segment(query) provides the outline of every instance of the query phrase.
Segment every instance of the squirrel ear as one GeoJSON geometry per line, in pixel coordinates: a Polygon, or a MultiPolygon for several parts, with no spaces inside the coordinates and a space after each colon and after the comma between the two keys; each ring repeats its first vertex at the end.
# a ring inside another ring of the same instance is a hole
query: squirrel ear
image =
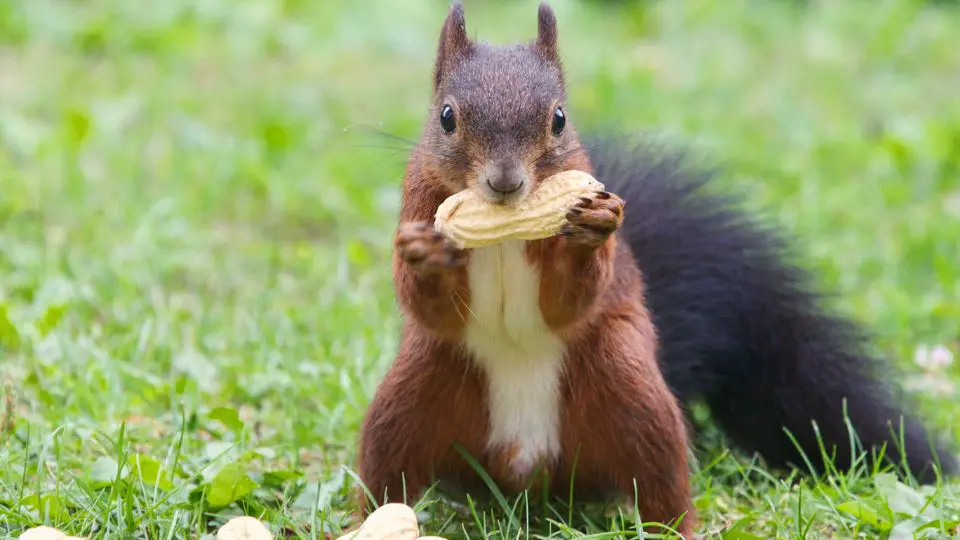
{"type": "Polygon", "coordinates": [[[434,69],[434,89],[438,89],[443,79],[452,64],[470,50],[472,44],[466,32],[464,12],[462,4],[458,1],[452,4],[447,17],[441,30],[436,61],[434,69]]]}
{"type": "Polygon", "coordinates": [[[546,2],[542,2],[539,6],[538,15],[538,35],[535,46],[538,52],[546,58],[552,61],[556,61],[559,59],[557,43],[558,32],[556,18],[552,9],[546,2]]]}

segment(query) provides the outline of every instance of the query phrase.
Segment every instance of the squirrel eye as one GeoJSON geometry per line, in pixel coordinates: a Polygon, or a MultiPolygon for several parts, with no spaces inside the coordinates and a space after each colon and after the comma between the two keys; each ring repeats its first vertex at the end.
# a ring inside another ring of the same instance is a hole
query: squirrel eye
{"type": "Polygon", "coordinates": [[[456,128],[456,122],[453,109],[450,105],[444,105],[440,114],[440,123],[443,130],[448,134],[453,132],[456,128]]]}
{"type": "Polygon", "coordinates": [[[565,116],[561,107],[557,107],[554,112],[551,131],[555,136],[559,136],[562,132],[565,126],[566,121],[565,116]]]}

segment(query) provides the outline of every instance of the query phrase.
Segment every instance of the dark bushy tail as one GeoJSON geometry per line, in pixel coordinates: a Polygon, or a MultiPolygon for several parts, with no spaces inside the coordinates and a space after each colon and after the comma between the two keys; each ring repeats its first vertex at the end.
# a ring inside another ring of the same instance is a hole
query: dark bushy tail
{"type": "Polygon", "coordinates": [[[827,472],[820,442],[836,468],[846,470],[852,465],[850,422],[863,450],[885,453],[886,458],[908,469],[921,483],[935,482],[934,463],[948,476],[957,473],[960,466],[945,446],[932,441],[920,421],[904,411],[876,370],[880,365],[869,356],[866,336],[853,322],[828,311],[806,270],[791,263],[788,243],[778,233],[738,210],[737,200],[704,191],[711,171],[685,169],[682,153],[659,152],[657,146],[618,139],[587,141],[598,179],[626,201],[624,233],[645,276],[648,302],[661,339],[660,361],[669,385],[681,400],[703,399],[726,434],[744,451],[757,452],[773,467],[795,466],[807,471],[811,465],[818,473],[827,472]],[[816,422],[819,439],[811,423],[816,422]],[[788,429],[797,444],[783,430],[788,429]]]}

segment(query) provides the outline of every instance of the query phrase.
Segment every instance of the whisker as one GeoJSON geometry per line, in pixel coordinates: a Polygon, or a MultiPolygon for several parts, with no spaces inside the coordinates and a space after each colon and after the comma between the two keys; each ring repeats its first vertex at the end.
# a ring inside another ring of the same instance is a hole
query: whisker
{"type": "MultiPolygon", "coordinates": [[[[458,303],[465,308],[468,313],[472,316],[474,320],[479,320],[479,318],[474,311],[470,308],[469,304],[465,301],[459,291],[455,290],[453,292],[458,303]]],[[[462,322],[467,322],[466,318],[458,309],[457,311],[461,318],[462,322]]]]}
{"type": "Polygon", "coordinates": [[[404,143],[412,147],[416,146],[419,142],[415,140],[411,140],[401,136],[384,131],[378,130],[370,130],[375,134],[380,136],[386,138],[399,142],[404,143]]]}
{"type": "Polygon", "coordinates": [[[381,138],[388,139],[401,144],[409,150],[417,145],[418,141],[409,139],[374,127],[369,127],[352,124],[342,129],[344,133],[353,131],[355,132],[360,131],[367,135],[373,135],[381,138]]]}
{"type": "Polygon", "coordinates": [[[455,154],[446,152],[442,150],[432,150],[425,148],[416,141],[405,138],[401,136],[384,131],[371,129],[370,132],[381,137],[406,145],[407,151],[418,153],[424,155],[428,155],[452,162],[457,163],[462,162],[462,157],[455,154]]]}
{"type": "Polygon", "coordinates": [[[588,150],[599,145],[599,143],[588,144],[579,143],[575,147],[556,154],[551,153],[550,149],[542,153],[529,162],[527,166],[553,167],[559,165],[561,161],[574,154],[588,150]]]}
{"type": "Polygon", "coordinates": [[[405,148],[371,144],[343,144],[341,145],[333,145],[343,148],[360,148],[377,149],[390,150],[402,152],[408,152],[410,149],[405,148]]]}
{"type": "Polygon", "coordinates": [[[456,166],[462,166],[463,158],[442,152],[433,151],[422,147],[415,147],[411,148],[396,146],[372,144],[333,144],[334,147],[357,149],[357,148],[376,149],[413,154],[429,155],[448,162],[456,166]]]}

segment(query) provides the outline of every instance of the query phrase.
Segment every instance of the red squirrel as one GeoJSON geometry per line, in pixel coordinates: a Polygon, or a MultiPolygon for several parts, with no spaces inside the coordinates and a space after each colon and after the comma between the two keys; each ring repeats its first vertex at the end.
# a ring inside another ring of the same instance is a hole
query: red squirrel
{"type": "Polygon", "coordinates": [[[453,4],[441,29],[432,82],[432,104],[406,170],[393,259],[394,285],[405,318],[397,358],[377,390],[363,422],[358,453],[360,478],[379,502],[414,498],[436,480],[472,489],[485,488],[455,447],[456,443],[477,459],[502,490],[539,489],[537,470],[549,472],[549,488],[565,497],[572,477],[576,500],[634,495],[643,522],[674,523],[686,538],[698,525],[691,501],[683,404],[701,399],[734,447],[758,454],[770,468],[794,468],[818,474],[879,462],[928,484],[960,470],[950,446],[935,442],[919,420],[893,395],[876,368],[893,367],[872,356],[866,334],[854,321],[829,310],[809,273],[793,262],[790,246],[781,233],[739,210],[737,197],[711,194],[706,190],[715,171],[687,167],[683,154],[619,137],[590,139],[577,133],[568,112],[555,15],[545,3],[539,6],[537,39],[530,43],[496,47],[468,39],[462,6],[453,4]],[[446,196],[476,185],[493,204],[510,204],[526,197],[546,177],[569,168],[592,173],[608,190],[585,199],[571,211],[562,234],[541,241],[510,242],[479,249],[460,249],[432,228],[434,212],[446,196]]]}
{"type": "Polygon", "coordinates": [[[546,178],[565,169],[592,172],[591,163],[566,112],[564,76],[558,54],[556,16],[546,4],[540,5],[536,42],[502,48],[469,40],[462,5],[454,4],[442,28],[433,81],[434,99],[421,142],[414,149],[405,174],[393,262],[395,290],[406,319],[397,358],[379,387],[366,416],[360,442],[359,477],[378,500],[416,497],[435,479],[476,487],[475,474],[453,445],[458,442],[504,490],[539,489],[536,472],[549,472],[549,484],[558,497],[568,493],[570,479],[579,493],[597,496],[619,495],[636,504],[645,522],[674,523],[686,538],[694,527],[683,416],[657,365],[655,330],[643,298],[643,279],[626,244],[617,236],[626,210],[623,199],[605,190],[584,198],[568,212],[565,228],[555,237],[533,241],[510,241],[475,249],[458,249],[450,239],[433,229],[433,216],[441,202],[457,191],[476,186],[491,204],[514,204],[530,194],[546,178]]]}

